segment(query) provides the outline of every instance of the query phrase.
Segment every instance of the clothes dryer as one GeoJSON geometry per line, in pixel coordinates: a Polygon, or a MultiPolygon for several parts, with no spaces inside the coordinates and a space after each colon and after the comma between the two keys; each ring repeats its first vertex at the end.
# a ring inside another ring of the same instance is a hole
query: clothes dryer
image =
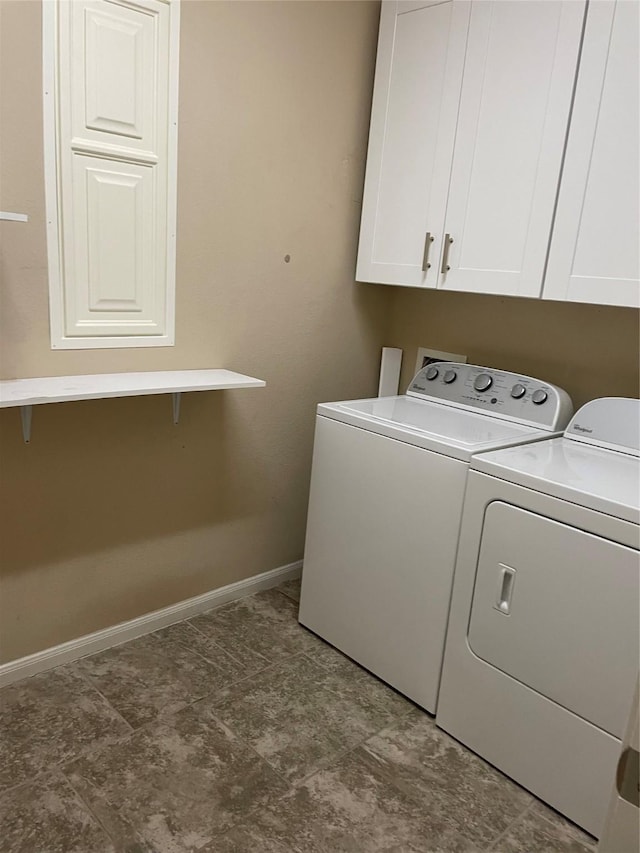
{"type": "Polygon", "coordinates": [[[427,710],[435,712],[468,463],[475,452],[542,440],[565,426],[571,414],[571,402],[563,389],[520,375],[466,364],[442,363],[419,370],[405,395],[318,405],[299,618],[302,623],[427,710]]]}
{"type": "Polygon", "coordinates": [[[460,538],[436,724],[591,833],[600,836],[638,670],[639,634],[640,400],[605,398],[589,402],[576,413],[563,437],[480,455],[471,460],[460,538]]]}

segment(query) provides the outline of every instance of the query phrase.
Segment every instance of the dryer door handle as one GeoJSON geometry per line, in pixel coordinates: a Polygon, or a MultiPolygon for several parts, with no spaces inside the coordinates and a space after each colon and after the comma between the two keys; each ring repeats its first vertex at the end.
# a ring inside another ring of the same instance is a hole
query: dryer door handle
{"type": "Polygon", "coordinates": [[[503,564],[499,564],[499,580],[498,591],[494,608],[505,615],[510,615],[511,606],[516,570],[503,564]]]}

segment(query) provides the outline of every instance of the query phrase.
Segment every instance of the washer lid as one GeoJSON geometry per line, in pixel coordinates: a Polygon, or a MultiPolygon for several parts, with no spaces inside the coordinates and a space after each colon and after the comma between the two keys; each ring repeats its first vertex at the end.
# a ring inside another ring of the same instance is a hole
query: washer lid
{"type": "Polygon", "coordinates": [[[400,396],[320,404],[317,410],[320,415],[456,458],[468,461],[473,453],[548,438],[549,432],[538,428],[506,421],[493,417],[452,407],[448,405],[416,399],[402,395],[400,396]]]}
{"type": "Polygon", "coordinates": [[[514,447],[480,455],[472,460],[471,468],[555,497],[638,524],[640,520],[640,459],[634,456],[583,443],[564,437],[559,437],[523,447],[514,447]]]}

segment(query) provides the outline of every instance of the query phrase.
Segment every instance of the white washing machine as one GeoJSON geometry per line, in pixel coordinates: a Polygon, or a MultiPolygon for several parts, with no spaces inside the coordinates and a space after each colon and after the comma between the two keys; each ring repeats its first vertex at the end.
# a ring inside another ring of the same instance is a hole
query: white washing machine
{"type": "Polygon", "coordinates": [[[640,401],[606,397],[589,403],[578,411],[561,438],[485,454],[472,459],[466,494],[436,723],[462,742],[595,836],[601,833],[637,675],[639,660],[640,401]]]}
{"type": "Polygon", "coordinates": [[[302,623],[427,710],[435,712],[459,530],[469,460],[473,453],[542,440],[565,426],[571,414],[571,402],[563,390],[528,377],[466,364],[443,363],[420,370],[405,395],[318,405],[299,618],[302,623]]]}

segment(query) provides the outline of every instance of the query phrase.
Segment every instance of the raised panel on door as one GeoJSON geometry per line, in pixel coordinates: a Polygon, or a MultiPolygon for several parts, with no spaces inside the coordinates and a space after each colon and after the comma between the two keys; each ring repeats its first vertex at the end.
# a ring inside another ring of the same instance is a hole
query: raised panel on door
{"type": "Polygon", "coordinates": [[[518,2],[473,2],[445,224],[452,240],[442,261],[438,286],[444,289],[524,296],[540,296],[578,57],[585,7],[584,2],[546,2],[542,0],[522,0],[518,2]]]}
{"type": "Polygon", "coordinates": [[[639,662],[638,644],[639,592],[638,551],[570,526],[496,500],[486,508],[468,632],[469,648],[482,660],[616,737],[622,737],[639,662]]]}
{"type": "Polygon", "coordinates": [[[65,331],[68,336],[92,334],[101,335],[157,335],[163,333],[164,306],[157,302],[162,295],[153,284],[165,276],[164,243],[160,236],[164,231],[164,218],[155,208],[157,170],[149,165],[126,163],[76,154],[73,159],[73,218],[67,225],[69,238],[66,265],[74,284],[74,297],[66,302],[65,331]]]}
{"type": "Polygon", "coordinates": [[[543,294],[546,298],[640,307],[640,4],[632,0],[602,2],[594,0],[589,7],[574,106],[543,294]]]}
{"type": "Polygon", "coordinates": [[[166,49],[169,8],[163,3],[128,3],[124,0],[106,3],[101,0],[76,0],[71,4],[69,26],[62,31],[63,50],[69,37],[68,49],[75,52],[69,67],[73,96],[71,106],[70,141],[75,148],[85,145],[126,147],[135,150],[152,158],[161,156],[166,146],[166,125],[168,68],[159,55],[166,49]]]}
{"type": "Polygon", "coordinates": [[[463,65],[470,4],[456,0],[440,2],[383,2],[382,10],[356,278],[361,281],[418,286],[435,286],[437,278],[434,259],[439,251],[463,65]],[[424,268],[427,231],[435,238],[429,243],[431,267],[424,268]]]}

